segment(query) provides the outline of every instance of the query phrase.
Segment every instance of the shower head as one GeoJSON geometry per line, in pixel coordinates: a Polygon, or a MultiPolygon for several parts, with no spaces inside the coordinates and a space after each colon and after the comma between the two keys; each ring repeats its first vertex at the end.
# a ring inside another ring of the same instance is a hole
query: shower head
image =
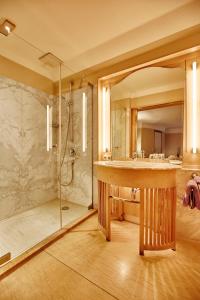
{"type": "Polygon", "coordinates": [[[53,54],[49,52],[45,54],[40,57],[39,56],[39,60],[43,62],[44,64],[53,68],[59,66],[57,65],[61,65],[63,62],[62,60],[57,57],[53,54]]]}

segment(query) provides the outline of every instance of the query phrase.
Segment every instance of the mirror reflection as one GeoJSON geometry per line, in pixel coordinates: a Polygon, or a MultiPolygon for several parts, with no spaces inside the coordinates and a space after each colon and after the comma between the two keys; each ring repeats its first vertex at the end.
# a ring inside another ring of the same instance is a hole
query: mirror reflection
{"type": "Polygon", "coordinates": [[[183,145],[183,118],[185,71],[181,68],[172,68],[150,67],[133,73],[111,88],[111,134],[112,156],[112,160],[137,159],[165,159],[177,161],[182,159],[183,145]]]}

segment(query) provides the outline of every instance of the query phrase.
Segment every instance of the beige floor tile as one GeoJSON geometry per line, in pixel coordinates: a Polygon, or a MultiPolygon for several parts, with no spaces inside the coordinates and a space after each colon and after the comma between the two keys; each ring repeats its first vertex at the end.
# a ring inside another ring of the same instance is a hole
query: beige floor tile
{"type": "Polygon", "coordinates": [[[79,270],[80,273],[90,280],[101,286],[106,290],[110,292],[120,299],[126,300],[135,297],[141,299],[200,299],[200,286],[198,282],[200,279],[200,257],[197,253],[200,249],[200,245],[195,243],[198,250],[193,249],[194,246],[192,242],[187,242],[181,241],[177,243],[178,251],[174,252],[171,250],[156,252],[146,252],[144,257],[138,256],[138,226],[127,222],[114,222],[112,229],[112,241],[106,243],[99,231],[87,232],[72,232],[47,249],[47,252],[54,256],[75,270],[79,270]],[[192,260],[191,254],[197,255],[192,260]]]}
{"type": "Polygon", "coordinates": [[[0,300],[27,300],[31,299],[44,300],[48,299],[51,300],[59,300],[63,299],[72,300],[113,300],[114,298],[75,272],[71,270],[61,263],[44,252],[35,257],[13,273],[0,282],[0,300]]]}
{"type": "Polygon", "coordinates": [[[188,300],[200,300],[200,243],[181,240],[177,242],[177,252],[171,250],[151,252],[146,250],[144,258],[138,255],[139,230],[138,226],[127,222],[121,222],[115,221],[112,225],[112,242],[107,242],[98,230],[97,219],[97,214],[74,229],[33,259],[6,278],[0,284],[0,300],[15,299],[19,300],[30,299],[90,299],[95,299],[146,300],[188,300]]]}

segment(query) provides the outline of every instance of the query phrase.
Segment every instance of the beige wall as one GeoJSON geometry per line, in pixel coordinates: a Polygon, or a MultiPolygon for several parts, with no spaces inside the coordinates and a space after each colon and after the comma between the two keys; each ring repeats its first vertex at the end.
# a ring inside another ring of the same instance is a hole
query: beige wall
{"type": "Polygon", "coordinates": [[[53,81],[27,68],[8,59],[0,55],[0,76],[4,76],[23,83],[28,86],[38,89],[47,93],[52,94],[54,93],[54,86],[53,81]]]}
{"type": "Polygon", "coordinates": [[[165,146],[166,144],[165,151],[166,157],[168,157],[170,155],[177,155],[177,153],[179,150],[182,156],[183,150],[183,134],[181,133],[166,133],[165,136],[165,146]]]}
{"type": "Polygon", "coordinates": [[[141,128],[141,150],[144,150],[145,152],[145,156],[149,157],[149,154],[154,153],[154,129],[148,128],[141,128]]]}

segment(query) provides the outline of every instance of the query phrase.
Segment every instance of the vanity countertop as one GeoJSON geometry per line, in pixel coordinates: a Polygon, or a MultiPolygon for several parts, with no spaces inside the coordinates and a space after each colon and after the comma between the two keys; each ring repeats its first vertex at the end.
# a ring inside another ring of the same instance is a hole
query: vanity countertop
{"type": "Polygon", "coordinates": [[[134,169],[161,170],[166,170],[181,169],[181,165],[176,165],[166,162],[152,162],[134,161],[97,161],[93,163],[95,166],[110,167],[120,169],[134,169]]]}

